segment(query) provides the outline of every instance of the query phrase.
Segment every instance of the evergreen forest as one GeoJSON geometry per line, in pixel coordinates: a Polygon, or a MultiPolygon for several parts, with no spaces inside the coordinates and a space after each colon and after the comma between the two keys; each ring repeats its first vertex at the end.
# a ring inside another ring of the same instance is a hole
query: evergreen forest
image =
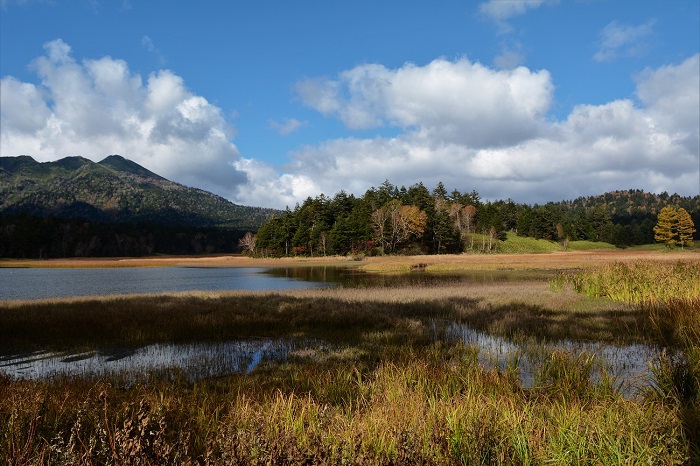
{"type": "Polygon", "coordinates": [[[300,205],[270,219],[259,228],[254,246],[255,253],[266,256],[350,254],[439,254],[471,251],[486,252],[497,251],[499,245],[511,235],[556,241],[565,246],[572,241],[604,242],[621,247],[655,243],[654,230],[659,212],[666,206],[686,209],[696,225],[700,224],[700,196],[688,197],[665,193],[655,194],[637,190],[616,191],[600,195],[538,205],[523,204],[512,200],[483,201],[477,191],[461,192],[455,189],[449,193],[441,182],[431,191],[422,183],[398,187],[387,180],[378,187],[369,189],[361,198],[341,191],[330,198],[322,194],[314,198],[309,197],[300,205]]]}

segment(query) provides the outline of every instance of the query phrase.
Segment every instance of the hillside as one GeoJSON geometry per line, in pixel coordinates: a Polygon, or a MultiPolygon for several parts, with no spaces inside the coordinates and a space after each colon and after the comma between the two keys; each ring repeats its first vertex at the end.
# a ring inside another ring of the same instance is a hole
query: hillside
{"type": "Polygon", "coordinates": [[[223,198],[199,189],[191,188],[169,181],[139,165],[118,155],[112,155],[97,163],[81,157],[69,157],[53,162],[39,163],[29,156],[9,157],[0,157],[0,214],[7,215],[21,213],[45,217],[80,218],[95,222],[119,223],[124,222],[144,222],[197,227],[223,227],[256,230],[275,210],[236,205],[223,198]]]}
{"type": "Polygon", "coordinates": [[[219,196],[172,182],[121,156],[112,155],[97,163],[81,157],[68,157],[54,162],[40,163],[28,156],[0,157],[0,257],[29,258],[136,256],[167,254],[231,253],[238,251],[238,241],[247,230],[256,231],[263,222],[275,214],[275,210],[236,205],[219,196]]]}

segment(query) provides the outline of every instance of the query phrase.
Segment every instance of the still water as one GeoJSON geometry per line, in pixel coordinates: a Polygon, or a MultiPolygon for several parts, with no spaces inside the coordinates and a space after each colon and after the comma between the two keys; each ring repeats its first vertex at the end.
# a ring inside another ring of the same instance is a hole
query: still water
{"type": "Polygon", "coordinates": [[[235,373],[248,373],[257,367],[261,362],[287,359],[291,353],[309,346],[320,347],[324,345],[312,340],[301,340],[260,338],[219,342],[203,342],[184,344],[161,343],[132,348],[117,347],[86,351],[47,351],[41,350],[25,353],[0,354],[0,372],[17,379],[43,379],[64,376],[118,376],[131,381],[137,381],[146,378],[151,372],[166,371],[178,371],[190,380],[198,380],[235,373]]]}
{"type": "Polygon", "coordinates": [[[328,285],[358,287],[427,286],[456,282],[485,282],[519,280],[526,274],[528,278],[547,279],[551,273],[547,272],[481,271],[466,272],[453,275],[434,275],[421,272],[398,276],[366,273],[351,267],[297,267],[268,269],[258,268],[133,267],[111,268],[0,268],[0,300],[21,300],[126,294],[177,292],[199,290],[207,291],[226,290],[248,290],[259,291],[319,287],[328,285]]]}
{"type": "Polygon", "coordinates": [[[201,290],[272,290],[324,286],[320,282],[304,280],[300,277],[270,274],[260,268],[219,268],[165,267],[129,268],[0,268],[0,300],[19,300],[124,294],[156,293],[201,290]]]}

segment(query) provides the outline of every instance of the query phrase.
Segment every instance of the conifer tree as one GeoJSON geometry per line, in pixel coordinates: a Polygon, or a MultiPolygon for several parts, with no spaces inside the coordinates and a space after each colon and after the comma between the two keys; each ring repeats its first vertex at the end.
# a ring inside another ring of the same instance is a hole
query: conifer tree
{"type": "Polygon", "coordinates": [[[654,237],[655,241],[667,244],[669,247],[676,244],[676,222],[677,212],[673,207],[667,206],[660,211],[657,218],[657,224],[653,229],[655,235],[654,237]]]}
{"type": "Polygon", "coordinates": [[[678,237],[677,242],[682,248],[687,245],[692,247],[693,243],[693,234],[695,231],[694,224],[690,215],[684,208],[680,208],[676,214],[676,228],[678,237]]]}

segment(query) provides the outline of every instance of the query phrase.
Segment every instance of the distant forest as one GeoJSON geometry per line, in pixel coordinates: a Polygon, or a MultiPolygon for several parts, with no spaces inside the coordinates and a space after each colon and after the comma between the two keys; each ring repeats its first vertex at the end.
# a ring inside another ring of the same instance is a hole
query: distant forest
{"type": "Polygon", "coordinates": [[[608,243],[622,247],[654,243],[654,233],[658,212],[665,206],[681,207],[690,213],[695,225],[700,225],[700,195],[690,198],[668,193],[654,194],[638,190],[616,191],[601,195],[539,205],[520,204],[511,199],[484,202],[476,191],[465,193],[455,190],[449,193],[441,182],[431,192],[421,182],[410,187],[397,187],[386,180],[380,187],[370,189],[360,198],[341,191],[331,198],[321,194],[265,222],[260,228],[255,239],[254,250],[257,254],[273,256],[294,255],[362,254],[388,253],[403,254],[428,254],[459,253],[470,250],[486,252],[494,250],[499,241],[504,241],[506,232],[513,232],[520,236],[562,242],[582,240],[608,243]]]}
{"type": "Polygon", "coordinates": [[[38,259],[72,257],[137,257],[164,254],[178,255],[212,253],[231,253],[238,250],[238,242],[245,232],[221,227],[199,227],[148,222],[109,223],[79,218],[68,218],[17,213],[9,215],[0,215],[0,257],[11,258],[34,258],[38,259]]]}
{"type": "Polygon", "coordinates": [[[246,231],[233,228],[147,221],[105,222],[90,218],[39,215],[29,212],[0,213],[0,257],[13,258],[102,257],[145,256],[169,254],[235,253],[247,248],[263,256],[303,255],[310,256],[341,254],[433,254],[494,251],[509,231],[522,236],[561,242],[582,240],[606,242],[622,247],[654,243],[654,233],[658,212],[665,206],[681,207],[689,212],[697,229],[700,224],[700,196],[686,197],[668,193],[654,194],[638,190],[618,191],[595,196],[538,205],[521,204],[511,200],[483,201],[476,191],[464,193],[455,190],[449,193],[441,183],[430,192],[421,182],[405,189],[385,181],[381,186],[367,190],[360,198],[342,191],[329,198],[322,194],[278,214],[261,225],[252,244],[239,245],[246,231]]]}

